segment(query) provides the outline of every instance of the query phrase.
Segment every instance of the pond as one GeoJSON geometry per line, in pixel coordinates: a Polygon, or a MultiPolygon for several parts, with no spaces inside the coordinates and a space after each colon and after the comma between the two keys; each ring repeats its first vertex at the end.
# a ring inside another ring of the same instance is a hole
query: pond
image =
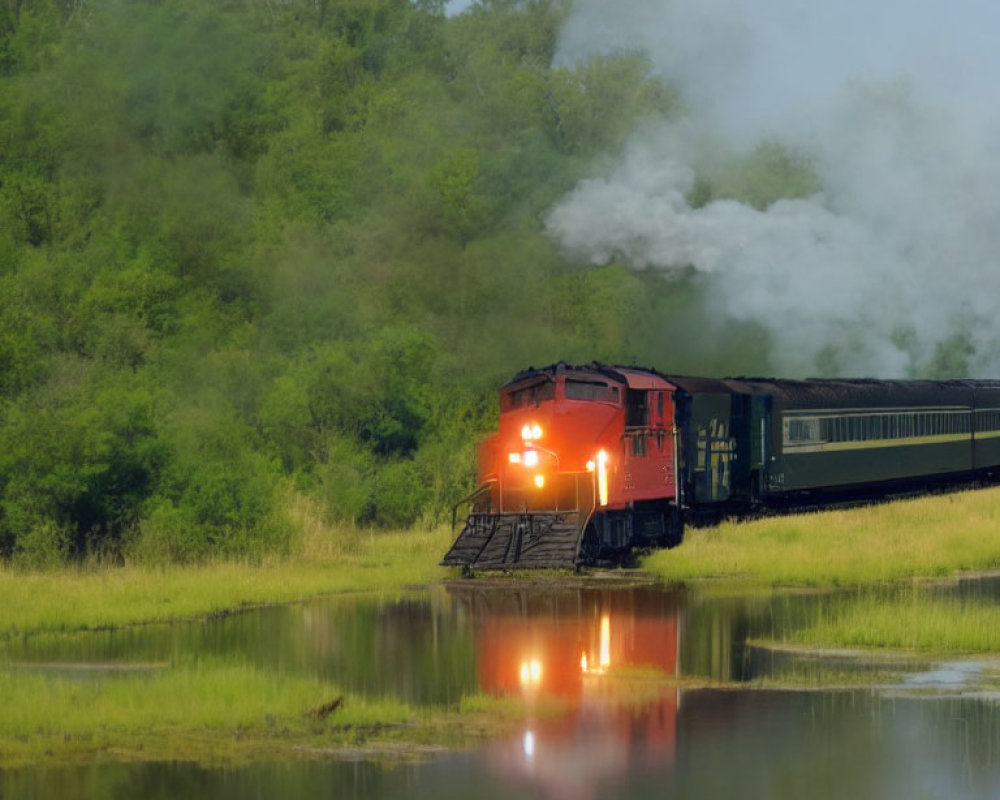
{"type": "MultiPolygon", "coordinates": [[[[907,658],[877,659],[769,647],[760,643],[807,624],[832,603],[850,603],[850,594],[809,593],[729,596],[598,578],[555,583],[466,580],[398,598],[354,597],[259,609],[206,621],[61,636],[32,637],[7,643],[0,657],[10,668],[87,678],[123,664],[152,670],[201,658],[253,665],[278,675],[321,676],[356,694],[396,697],[416,705],[441,706],[478,692],[523,699],[527,715],[514,729],[458,752],[429,751],[419,759],[367,759],[361,755],[289,760],[278,757],[248,766],[206,767],[188,763],[141,763],[64,766],[39,765],[0,772],[0,798],[267,798],[314,797],[556,798],[769,797],[985,798],[1000,795],[1000,702],[982,681],[983,661],[955,659],[937,664],[907,658]],[[545,712],[555,701],[561,713],[545,712]]],[[[994,579],[943,584],[930,593],[995,602],[1000,583],[994,579]]]]}

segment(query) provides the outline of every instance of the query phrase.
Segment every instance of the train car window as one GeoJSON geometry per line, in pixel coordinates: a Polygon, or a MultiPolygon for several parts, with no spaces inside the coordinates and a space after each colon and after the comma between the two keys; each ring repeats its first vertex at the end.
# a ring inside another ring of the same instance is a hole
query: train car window
{"type": "Polygon", "coordinates": [[[645,436],[640,434],[641,435],[632,436],[632,455],[639,457],[643,457],[646,455],[645,436]]]}
{"type": "Polygon", "coordinates": [[[792,443],[816,442],[820,440],[820,419],[793,419],[788,421],[787,438],[787,442],[792,443]]]}
{"type": "Polygon", "coordinates": [[[508,411],[540,403],[554,398],[554,383],[548,380],[544,380],[512,391],[501,394],[501,411],[508,411]]]}
{"type": "Polygon", "coordinates": [[[590,401],[619,403],[619,388],[611,386],[604,383],[566,379],[564,390],[566,399],[590,401]]]}

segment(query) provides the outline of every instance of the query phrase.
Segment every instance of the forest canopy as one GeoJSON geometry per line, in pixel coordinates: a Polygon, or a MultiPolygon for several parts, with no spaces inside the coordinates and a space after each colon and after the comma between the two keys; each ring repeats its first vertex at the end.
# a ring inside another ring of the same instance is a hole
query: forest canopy
{"type": "MultiPolygon", "coordinates": [[[[677,115],[684,100],[640,53],[552,67],[558,32],[570,5],[560,0],[485,0],[452,17],[437,0],[1,0],[0,22],[0,557],[33,566],[86,557],[184,559],[283,551],[296,535],[287,507],[293,497],[308,497],[330,521],[392,528],[440,521],[473,485],[475,444],[494,423],[496,388],[519,369],[560,360],[640,363],[709,374],[766,368],[767,336],[755,327],[714,318],[699,280],[624,267],[574,264],[546,234],[542,220],[551,204],[623,144],[643,118],[677,115]]],[[[723,174],[699,176],[692,205],[727,193],[758,205],[812,189],[807,171],[771,142],[723,174]]]]}

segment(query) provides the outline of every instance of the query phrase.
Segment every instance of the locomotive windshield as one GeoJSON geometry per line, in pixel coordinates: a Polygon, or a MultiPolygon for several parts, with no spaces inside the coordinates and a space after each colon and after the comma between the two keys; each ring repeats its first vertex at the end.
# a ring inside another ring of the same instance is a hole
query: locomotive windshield
{"type": "Polygon", "coordinates": [[[565,395],[566,399],[615,403],[619,403],[619,387],[610,386],[603,382],[568,379],[565,382],[565,395]]]}
{"type": "Polygon", "coordinates": [[[516,388],[501,394],[501,411],[505,412],[528,406],[535,405],[554,398],[554,384],[551,380],[545,379],[538,382],[516,388]]]}

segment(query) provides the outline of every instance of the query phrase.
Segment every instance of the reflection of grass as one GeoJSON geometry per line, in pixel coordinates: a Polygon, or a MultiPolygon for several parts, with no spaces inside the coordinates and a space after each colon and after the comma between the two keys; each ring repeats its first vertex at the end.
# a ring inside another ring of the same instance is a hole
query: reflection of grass
{"type": "Polygon", "coordinates": [[[845,604],[835,604],[823,611],[812,626],[788,633],[787,640],[797,644],[830,647],[859,648],[888,648],[939,654],[1000,652],[1000,607],[987,602],[931,597],[915,590],[895,599],[877,595],[866,595],[845,604]]]}
{"type": "Polygon", "coordinates": [[[990,569],[1000,567],[1000,488],[929,497],[855,509],[773,518],[744,523],[728,522],[714,528],[687,530],[684,545],[673,550],[656,552],[644,561],[643,568],[668,581],[721,577],[756,584],[806,585],[821,586],[869,584],[917,576],[945,576],[964,570],[990,569]]]}
{"type": "Polygon", "coordinates": [[[446,527],[429,532],[379,533],[324,529],[306,537],[296,554],[258,564],[223,562],[200,565],[100,567],[28,573],[0,567],[0,638],[19,633],[89,629],[138,623],[200,617],[252,605],[293,601],[326,594],[363,591],[398,591],[407,586],[425,584],[451,573],[436,565],[453,536],[446,527]]]}
{"type": "Polygon", "coordinates": [[[493,731],[525,716],[521,700],[463,700],[461,709],[418,709],[391,699],[368,699],[342,694],[338,688],[324,681],[268,673],[250,666],[209,663],[174,667],[155,672],[67,678],[12,671],[0,672],[0,695],[5,699],[0,721],[0,768],[39,761],[43,756],[63,760],[188,760],[217,763],[351,749],[377,753],[393,746],[404,753],[421,745],[460,746],[471,736],[493,731]],[[314,710],[342,696],[342,704],[322,719],[314,710]]]}

